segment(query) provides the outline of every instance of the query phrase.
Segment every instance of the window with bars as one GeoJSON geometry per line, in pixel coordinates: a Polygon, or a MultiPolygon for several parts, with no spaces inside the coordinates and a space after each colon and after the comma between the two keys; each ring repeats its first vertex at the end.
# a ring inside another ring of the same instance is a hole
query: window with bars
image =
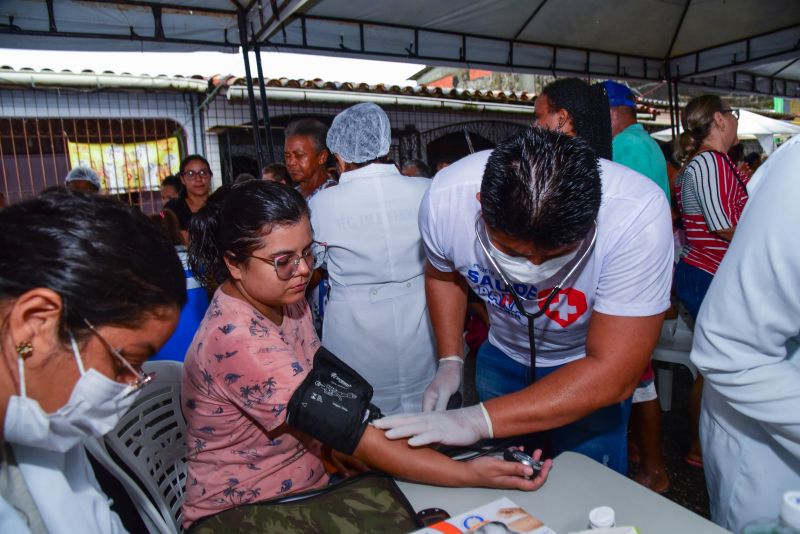
{"type": "Polygon", "coordinates": [[[52,186],[63,186],[67,174],[72,167],[83,164],[90,167],[101,176],[103,194],[114,195],[148,213],[158,212],[163,204],[158,189],[163,176],[177,172],[182,155],[193,152],[204,153],[205,139],[200,118],[194,113],[202,95],[169,91],[141,91],[108,89],[84,90],[73,88],[0,87],[0,190],[7,204],[31,197],[52,186]]]}
{"type": "Polygon", "coordinates": [[[48,119],[0,118],[0,188],[4,191],[7,202],[11,202],[34,195],[46,188],[63,184],[69,170],[78,165],[90,167],[101,177],[101,189],[104,193],[122,195],[129,199],[157,196],[160,183],[166,176],[177,173],[181,157],[181,146],[185,146],[183,130],[175,121],[168,119],[118,119],[95,117],[48,119]]]}

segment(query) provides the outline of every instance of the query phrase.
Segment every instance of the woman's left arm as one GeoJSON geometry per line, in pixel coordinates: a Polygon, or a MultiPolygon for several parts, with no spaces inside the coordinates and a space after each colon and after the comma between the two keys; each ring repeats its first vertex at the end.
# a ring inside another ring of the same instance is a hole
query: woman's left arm
{"type": "MultiPolygon", "coordinates": [[[[388,440],[382,431],[369,424],[366,429],[354,453],[355,457],[371,466],[403,479],[435,485],[455,487],[483,487],[513,489],[529,491],[539,489],[545,482],[552,466],[552,460],[546,460],[539,474],[532,479],[525,478],[533,474],[532,469],[522,464],[487,456],[464,462],[456,461],[430,448],[409,446],[406,440],[388,440]]],[[[537,450],[532,455],[535,460],[540,460],[541,451],[537,450]]]]}

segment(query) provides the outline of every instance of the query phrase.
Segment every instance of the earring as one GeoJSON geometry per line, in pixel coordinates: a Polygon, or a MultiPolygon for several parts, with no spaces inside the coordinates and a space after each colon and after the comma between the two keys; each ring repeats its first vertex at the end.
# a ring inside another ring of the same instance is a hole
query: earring
{"type": "Polygon", "coordinates": [[[31,341],[20,342],[16,347],[16,351],[19,357],[23,359],[26,359],[32,355],[33,351],[33,347],[31,341]]]}

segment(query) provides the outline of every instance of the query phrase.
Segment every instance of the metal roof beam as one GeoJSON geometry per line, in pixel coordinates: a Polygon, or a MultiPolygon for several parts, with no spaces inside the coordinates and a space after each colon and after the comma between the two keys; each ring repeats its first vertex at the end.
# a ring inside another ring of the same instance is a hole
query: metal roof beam
{"type": "Polygon", "coordinates": [[[527,19],[517,32],[516,32],[514,36],[511,40],[516,41],[525,29],[532,21],[541,10],[547,2],[549,0],[542,0],[539,5],[527,19]]]}
{"type": "Polygon", "coordinates": [[[800,81],[768,76],[762,76],[747,72],[728,72],[721,75],[714,75],[703,77],[682,78],[679,84],[706,88],[726,92],[763,95],[769,96],[800,97],[800,81]]]}
{"type": "Polygon", "coordinates": [[[800,53],[800,49],[792,48],[793,49],[779,51],[766,55],[761,56],[757,59],[736,60],[737,54],[729,61],[723,65],[717,65],[706,68],[700,68],[702,58],[699,56],[695,56],[692,62],[675,62],[675,60],[670,60],[670,66],[673,70],[673,76],[681,79],[692,77],[701,77],[734,72],[741,72],[745,71],[747,67],[752,67],[783,60],[796,59],[800,53]],[[680,68],[694,63],[694,67],[685,72],[680,68]]]}
{"type": "Polygon", "coordinates": [[[770,77],[774,77],[773,78],[779,74],[799,61],[800,61],[800,57],[799,57],[795,59],[794,59],[773,73],[772,73],[770,77]]]}
{"type": "MultiPolygon", "coordinates": [[[[435,35],[443,35],[454,36],[458,38],[464,37],[505,43],[512,42],[516,44],[552,47],[556,46],[560,49],[566,49],[579,51],[613,55],[621,55],[625,57],[645,58],[660,61],[664,58],[653,56],[647,56],[628,54],[619,54],[613,51],[570,46],[563,46],[542,42],[523,40],[512,40],[478,34],[445,30],[438,30],[425,27],[384,22],[375,22],[366,20],[341,18],[317,15],[295,14],[282,23],[287,24],[297,24],[299,20],[328,22],[345,25],[356,26],[361,25],[389,29],[403,29],[411,31],[416,30],[435,35]]],[[[275,44],[266,38],[262,41],[266,44],[275,44]]],[[[313,0],[294,0],[306,3],[313,0]]]]}
{"type": "Polygon", "coordinates": [[[800,56],[800,24],[795,24],[769,32],[701,49],[674,57],[668,58],[673,76],[687,77],[706,76],[718,73],[740,70],[747,66],[752,66],[776,61],[782,59],[793,59],[800,56]],[[760,40],[766,39],[781,33],[787,33],[783,40],[785,44],[782,48],[774,46],[758,46],[760,40]]]}
{"type": "Polygon", "coordinates": [[[260,41],[264,42],[279,30],[283,32],[285,37],[284,23],[301,10],[311,0],[284,0],[283,5],[278,7],[275,0],[271,0],[268,7],[270,14],[266,21],[263,20],[263,9],[258,9],[264,4],[256,4],[254,9],[248,9],[248,18],[252,17],[254,12],[257,12],[259,17],[258,28],[253,33],[253,44],[260,41]]]}
{"type": "Polygon", "coordinates": [[[90,33],[58,31],[54,32],[48,31],[23,30],[5,25],[0,25],[0,34],[6,34],[39,37],[56,37],[107,40],[122,41],[156,42],[160,43],[167,42],[176,44],[209,47],[217,49],[221,47],[229,47],[234,53],[239,46],[239,44],[228,41],[223,42],[176,38],[168,37],[161,38],[154,36],[145,36],[137,34],[98,34],[90,33]]]}
{"type": "Polygon", "coordinates": [[[686,0],[684,7],[679,20],[672,37],[666,56],[668,59],[672,54],[673,50],[687,13],[689,7],[691,3],[691,0],[686,0]]]}
{"type": "Polygon", "coordinates": [[[260,42],[264,48],[292,52],[318,53],[341,56],[382,58],[418,62],[428,62],[435,65],[465,65],[517,72],[563,73],[573,75],[654,80],[660,80],[663,74],[663,58],[626,55],[575,47],[566,47],[528,41],[517,41],[459,32],[431,30],[423,27],[304,15],[300,14],[281,24],[285,33],[260,42]],[[397,45],[394,49],[375,37],[392,33],[392,39],[397,45]]]}
{"type": "Polygon", "coordinates": [[[174,11],[188,13],[203,13],[229,15],[235,15],[237,11],[234,9],[228,10],[217,8],[207,7],[200,5],[191,5],[156,2],[144,0],[125,0],[122,2],[119,0],[91,0],[91,3],[100,4],[120,5],[121,4],[132,6],[145,7],[150,8],[157,7],[174,11]]]}

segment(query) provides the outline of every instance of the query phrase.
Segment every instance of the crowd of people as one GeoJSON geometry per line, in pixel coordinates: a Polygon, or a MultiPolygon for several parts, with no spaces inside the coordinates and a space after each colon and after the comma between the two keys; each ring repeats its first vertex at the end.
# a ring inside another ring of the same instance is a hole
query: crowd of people
{"type": "Polygon", "coordinates": [[[149,380],[140,367],[149,357],[183,361],[181,403],[187,426],[185,528],[222,510],[324,486],[369,468],[429,484],[535,490],[545,484],[555,455],[577,451],[626,475],[630,460],[640,465],[635,480],[658,493],[670,487],[661,452],[660,415],[650,361],[666,315],[684,307],[695,324],[693,360],[701,371],[692,391],[692,442],[684,461],[706,469],[713,521],[735,531],[759,515],[777,515],[780,492],[800,486],[797,355],[798,265],[789,258],[798,187],[790,178],[800,142],[792,139],[754,173],[759,160],[728,154],[737,143],[738,112],[716,95],[698,96],[685,105],[673,169],[636,118],[636,95],[625,85],[610,81],[592,85],[571,77],[548,84],[536,100],[534,124],[496,147],[438,166],[434,177],[423,160],[399,166],[388,160],[392,138],[389,116],[376,104],[360,103],[337,114],[329,127],[315,119],[296,120],[285,128],[284,164],[268,164],[258,177],[242,173],[212,193],[212,167],[201,154],[184,157],[177,175],[162,181],[163,212],[150,218],[101,194],[101,178],[80,166],[66,176],[66,186],[0,209],[0,322],[3,332],[0,408],[3,450],[0,474],[0,531],[62,532],[65,525],[87,532],[123,532],[91,470],[81,441],[111,430],[149,380]],[[493,443],[508,437],[542,463],[540,470],[488,456],[458,463],[432,446],[493,443]],[[358,411],[339,424],[318,425],[338,415],[308,401],[336,373],[356,379],[358,411]],[[464,361],[474,355],[477,404],[464,405],[464,361]],[[76,503],[64,513],[55,494],[76,503]]]}

